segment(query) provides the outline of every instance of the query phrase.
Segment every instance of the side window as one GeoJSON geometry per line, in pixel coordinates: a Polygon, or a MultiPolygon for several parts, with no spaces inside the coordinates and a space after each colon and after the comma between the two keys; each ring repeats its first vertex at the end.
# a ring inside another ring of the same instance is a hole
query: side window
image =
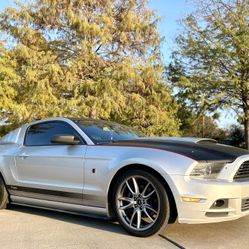
{"type": "Polygon", "coordinates": [[[76,130],[68,124],[64,122],[43,122],[45,123],[41,123],[33,125],[29,127],[26,133],[25,142],[24,144],[28,146],[36,146],[53,145],[55,145],[51,143],[51,138],[56,135],[73,135],[79,139],[80,139],[80,137],[76,130]]]}

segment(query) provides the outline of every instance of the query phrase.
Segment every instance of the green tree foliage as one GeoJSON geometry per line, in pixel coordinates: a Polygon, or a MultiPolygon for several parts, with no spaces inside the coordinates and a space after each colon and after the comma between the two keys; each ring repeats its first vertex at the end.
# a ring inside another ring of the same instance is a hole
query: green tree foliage
{"type": "Polygon", "coordinates": [[[216,121],[219,117],[220,116],[216,115],[209,116],[204,113],[201,115],[192,110],[185,102],[178,98],[178,108],[177,115],[180,121],[180,130],[182,135],[188,137],[199,137],[212,138],[220,141],[226,138],[226,131],[218,127],[218,125],[216,121]]]}
{"type": "Polygon", "coordinates": [[[244,138],[245,140],[244,133],[244,132],[241,126],[239,125],[233,125],[226,130],[226,138],[224,139],[224,143],[228,143],[227,144],[239,147],[245,147],[244,138]]]}
{"type": "Polygon", "coordinates": [[[0,123],[4,116],[9,114],[7,113],[11,110],[13,110],[17,111],[17,107],[15,103],[14,99],[16,95],[16,91],[14,89],[18,80],[18,78],[14,69],[13,68],[15,67],[15,63],[11,60],[10,55],[6,50],[3,45],[3,43],[0,43],[0,107],[1,105],[0,114],[0,123]]]}
{"type": "Polygon", "coordinates": [[[183,132],[184,136],[191,137],[199,137],[212,138],[220,141],[226,137],[225,131],[220,128],[219,128],[217,124],[213,118],[208,116],[203,115],[199,117],[195,119],[194,118],[194,122],[184,129],[183,132]]]}
{"type": "Polygon", "coordinates": [[[197,11],[188,16],[183,22],[184,32],[177,37],[178,50],[173,55],[174,61],[169,68],[169,75],[170,79],[177,88],[177,92],[180,99],[190,106],[200,115],[206,111],[216,112],[218,108],[233,108],[238,114],[238,118],[243,121],[245,130],[246,146],[248,149],[249,141],[249,0],[200,0],[197,11]]]}
{"type": "Polygon", "coordinates": [[[23,4],[19,2],[17,8],[9,8],[0,14],[0,28],[7,37],[9,42],[1,49],[1,64],[6,66],[0,69],[0,95],[5,97],[0,102],[1,108],[10,119],[13,123],[20,123],[42,118],[56,116],[89,117],[114,120],[137,128],[150,135],[178,135],[178,121],[176,117],[177,106],[172,99],[170,89],[166,86],[163,74],[164,68],[161,60],[160,49],[161,39],[157,31],[157,24],[159,20],[156,14],[148,8],[146,0],[36,0],[23,4]]]}

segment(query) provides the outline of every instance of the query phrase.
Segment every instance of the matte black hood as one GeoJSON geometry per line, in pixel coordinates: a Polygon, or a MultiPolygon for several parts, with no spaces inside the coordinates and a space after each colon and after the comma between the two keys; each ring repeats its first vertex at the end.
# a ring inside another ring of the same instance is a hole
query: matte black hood
{"type": "Polygon", "coordinates": [[[153,148],[170,151],[176,153],[183,155],[198,161],[216,161],[216,160],[234,161],[238,157],[244,155],[249,155],[249,151],[247,150],[225,145],[219,144],[214,141],[216,140],[202,139],[198,142],[198,141],[193,142],[189,141],[184,141],[184,139],[179,138],[179,141],[176,139],[171,140],[166,138],[141,138],[143,139],[125,140],[116,142],[109,145],[114,146],[123,146],[144,147],[153,148]]]}

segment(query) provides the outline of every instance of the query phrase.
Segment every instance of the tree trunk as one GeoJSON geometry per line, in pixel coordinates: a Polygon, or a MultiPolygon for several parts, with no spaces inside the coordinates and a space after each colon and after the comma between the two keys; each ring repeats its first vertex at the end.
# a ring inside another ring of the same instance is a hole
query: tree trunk
{"type": "Polygon", "coordinates": [[[245,111],[244,124],[245,141],[246,150],[247,149],[249,149],[249,109],[248,107],[245,111]]]}

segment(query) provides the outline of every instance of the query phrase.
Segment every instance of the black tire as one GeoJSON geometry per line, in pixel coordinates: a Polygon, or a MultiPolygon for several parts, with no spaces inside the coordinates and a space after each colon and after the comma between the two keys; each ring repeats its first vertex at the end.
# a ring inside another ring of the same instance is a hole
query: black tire
{"type": "Polygon", "coordinates": [[[8,204],[9,196],[8,198],[8,193],[6,189],[5,184],[2,178],[1,177],[0,175],[0,210],[2,209],[6,209],[8,204]]]}
{"type": "Polygon", "coordinates": [[[170,207],[166,190],[160,180],[150,173],[139,169],[127,170],[118,180],[115,185],[112,197],[112,206],[116,217],[123,228],[131,234],[135,236],[144,237],[150,236],[156,234],[165,229],[169,221],[170,207]]]}

